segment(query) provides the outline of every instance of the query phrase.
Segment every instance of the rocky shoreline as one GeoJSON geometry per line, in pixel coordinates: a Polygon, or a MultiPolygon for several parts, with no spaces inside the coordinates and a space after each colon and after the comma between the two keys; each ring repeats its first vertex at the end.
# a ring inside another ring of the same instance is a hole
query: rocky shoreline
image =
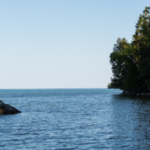
{"type": "Polygon", "coordinates": [[[22,112],[18,110],[10,105],[9,105],[5,103],[0,100],[0,115],[4,115],[13,114],[21,113],[22,112]]]}

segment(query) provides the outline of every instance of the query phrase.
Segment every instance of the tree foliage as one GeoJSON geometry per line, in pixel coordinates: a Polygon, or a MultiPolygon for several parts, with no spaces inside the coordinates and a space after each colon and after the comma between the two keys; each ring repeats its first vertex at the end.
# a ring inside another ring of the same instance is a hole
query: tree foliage
{"type": "Polygon", "coordinates": [[[111,79],[111,86],[115,88],[118,88],[124,90],[124,93],[127,94],[137,95],[138,94],[149,93],[150,91],[150,7],[145,7],[145,9],[141,15],[140,16],[138,21],[136,25],[136,30],[134,36],[133,34],[133,39],[131,43],[128,43],[126,39],[124,38],[118,38],[116,43],[114,46],[113,51],[110,55],[110,62],[112,66],[113,77],[111,79]]]}

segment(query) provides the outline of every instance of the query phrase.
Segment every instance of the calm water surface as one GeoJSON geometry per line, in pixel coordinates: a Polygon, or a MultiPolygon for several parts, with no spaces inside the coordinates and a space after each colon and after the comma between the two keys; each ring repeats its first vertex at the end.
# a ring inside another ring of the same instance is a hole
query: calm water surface
{"type": "Polygon", "coordinates": [[[22,111],[22,113],[14,115],[0,115],[0,150],[15,150],[19,149],[26,150],[70,150],[74,149],[93,150],[104,149],[112,150],[116,149],[125,150],[150,149],[150,97],[128,97],[120,95],[121,91],[120,90],[106,89],[76,89],[50,90],[0,90],[0,99],[22,111]]]}

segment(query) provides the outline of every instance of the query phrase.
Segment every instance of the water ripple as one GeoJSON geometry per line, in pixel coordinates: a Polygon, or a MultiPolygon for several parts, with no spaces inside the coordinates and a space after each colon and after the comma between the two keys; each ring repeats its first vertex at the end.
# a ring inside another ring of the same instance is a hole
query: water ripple
{"type": "Polygon", "coordinates": [[[116,90],[98,89],[90,91],[76,90],[67,91],[43,90],[24,90],[20,91],[16,90],[0,90],[0,94],[4,101],[14,106],[23,112],[21,114],[5,116],[0,116],[0,148],[10,150],[18,149],[31,150],[35,149],[44,150],[60,150],[83,149],[93,150],[102,149],[121,149],[125,150],[132,149],[149,149],[150,145],[150,102],[148,97],[127,97],[119,95],[120,91],[116,90]]]}

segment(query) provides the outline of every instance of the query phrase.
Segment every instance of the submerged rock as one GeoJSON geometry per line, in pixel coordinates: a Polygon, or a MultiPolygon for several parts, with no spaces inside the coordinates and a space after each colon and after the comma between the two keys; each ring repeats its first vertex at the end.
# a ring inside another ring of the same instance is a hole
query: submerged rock
{"type": "Polygon", "coordinates": [[[2,114],[6,115],[7,114],[11,114],[22,113],[20,111],[13,107],[7,104],[6,104],[0,100],[0,116],[2,114]]]}

